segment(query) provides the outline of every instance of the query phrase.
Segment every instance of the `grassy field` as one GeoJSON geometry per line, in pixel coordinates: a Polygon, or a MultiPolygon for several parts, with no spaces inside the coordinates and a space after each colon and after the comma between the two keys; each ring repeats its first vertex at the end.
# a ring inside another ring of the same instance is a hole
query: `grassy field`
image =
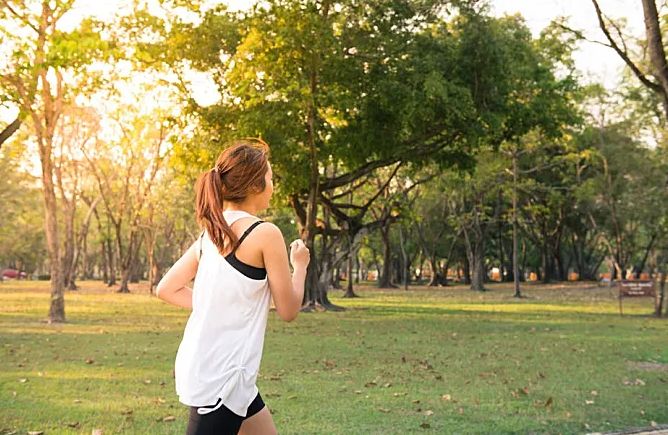
{"type": "MultiPolygon", "coordinates": [[[[357,289],[362,298],[345,300],[335,291],[330,297],[346,311],[302,314],[294,323],[283,323],[271,312],[258,385],[281,434],[528,433],[583,433],[668,423],[668,320],[649,317],[652,302],[647,298],[625,300],[625,317],[620,317],[612,289],[585,284],[524,287],[528,299],[514,300],[509,285],[495,284],[485,293],[474,293],[463,287],[379,291],[366,285],[357,289]]],[[[80,291],[66,293],[67,324],[55,325],[43,323],[49,308],[48,282],[0,282],[0,434],[42,431],[46,434],[75,433],[89,434],[96,428],[104,433],[183,434],[188,412],[176,399],[172,372],[174,358],[188,312],[169,306],[146,293],[145,285],[132,286],[133,294],[115,294],[95,282],[84,282],[80,291]]]]}

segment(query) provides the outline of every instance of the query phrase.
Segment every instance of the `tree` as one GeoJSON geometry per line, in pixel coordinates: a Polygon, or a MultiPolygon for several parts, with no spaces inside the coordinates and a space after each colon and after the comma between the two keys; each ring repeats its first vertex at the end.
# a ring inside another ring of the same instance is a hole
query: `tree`
{"type": "Polygon", "coordinates": [[[323,278],[327,273],[314,240],[323,233],[318,224],[325,217],[320,205],[324,193],[352,185],[374,171],[403,161],[435,159],[452,163],[465,158],[471,126],[476,124],[467,90],[457,85],[450,37],[434,40],[426,29],[436,20],[444,2],[379,1],[371,3],[291,0],[270,2],[269,7],[259,6],[240,17],[217,8],[205,14],[202,23],[189,29],[182,25],[167,38],[162,48],[146,52],[174,66],[180,64],[174,59],[186,58],[199,69],[211,71],[221,95],[221,102],[208,108],[194,107],[219,143],[232,136],[261,136],[273,146],[272,158],[284,195],[293,207],[301,233],[312,253],[305,303],[330,307],[323,278]],[[326,175],[325,169],[330,163],[339,168],[335,174],[326,175]],[[204,36],[207,44],[194,44],[204,36]]]}
{"type": "Polygon", "coordinates": [[[79,29],[68,33],[60,30],[58,24],[61,19],[73,6],[74,0],[39,1],[1,0],[0,24],[3,43],[8,44],[11,53],[7,62],[0,66],[0,80],[3,103],[9,101],[17,107],[19,112],[18,118],[0,134],[3,138],[7,137],[17,124],[29,118],[34,140],[37,145],[42,171],[46,237],[51,270],[51,299],[49,313],[49,322],[65,322],[65,316],[60,238],[58,233],[57,202],[54,183],[54,168],[53,152],[56,129],[64,107],[76,92],[80,92],[84,85],[71,82],[77,78],[87,65],[103,55],[108,45],[101,40],[93,21],[84,21],[79,29]]]}
{"type": "Polygon", "coordinates": [[[21,141],[14,141],[5,145],[0,152],[0,203],[3,211],[0,223],[0,268],[9,267],[24,271],[29,274],[37,272],[42,264],[46,251],[43,223],[43,216],[40,208],[41,204],[41,193],[38,187],[38,179],[26,172],[22,165],[26,151],[25,146],[21,141]]]}
{"type": "Polygon", "coordinates": [[[668,65],[664,48],[663,35],[655,0],[641,0],[643,10],[645,27],[645,41],[640,44],[647,48],[647,53],[649,57],[649,74],[644,71],[645,67],[639,62],[632,59],[627,43],[624,39],[619,25],[605,16],[599,5],[598,0],[592,0],[600,28],[608,41],[607,45],[615,51],[645,87],[659,96],[664,109],[664,117],[668,118],[668,65]]]}
{"type": "Polygon", "coordinates": [[[107,217],[114,231],[115,246],[120,260],[121,283],[118,292],[129,293],[128,284],[131,272],[138,258],[140,246],[143,240],[143,234],[141,222],[144,211],[150,207],[151,192],[159,178],[159,174],[163,168],[165,159],[169,152],[167,140],[171,124],[157,113],[151,116],[132,115],[122,117],[116,121],[122,137],[118,143],[109,144],[98,140],[94,146],[82,150],[97,183],[107,217]],[[114,153],[118,158],[113,158],[114,153]]]}

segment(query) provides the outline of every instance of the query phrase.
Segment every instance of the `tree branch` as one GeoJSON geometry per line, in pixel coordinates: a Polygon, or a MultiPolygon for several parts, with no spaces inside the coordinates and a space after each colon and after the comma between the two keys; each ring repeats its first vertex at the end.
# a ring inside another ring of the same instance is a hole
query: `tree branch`
{"type": "Polygon", "coordinates": [[[661,86],[647,78],[647,77],[635,64],[628,56],[628,55],[625,51],[621,49],[610,33],[605,22],[605,18],[600,8],[597,0],[592,0],[598,18],[599,26],[610,43],[611,48],[613,48],[627,65],[643,84],[655,92],[663,93],[661,86]]]}
{"type": "Polygon", "coordinates": [[[18,130],[22,123],[21,117],[22,116],[18,115],[15,120],[3,129],[0,133],[0,149],[5,141],[6,141],[18,130]]]}

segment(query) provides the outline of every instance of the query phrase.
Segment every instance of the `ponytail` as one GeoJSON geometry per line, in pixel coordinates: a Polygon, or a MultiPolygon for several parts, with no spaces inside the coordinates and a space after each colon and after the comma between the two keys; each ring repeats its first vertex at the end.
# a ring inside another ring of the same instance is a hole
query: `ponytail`
{"type": "Polygon", "coordinates": [[[235,248],[238,241],[238,238],[226,221],[223,215],[223,201],[225,190],[220,172],[215,168],[200,175],[196,187],[196,217],[198,222],[208,233],[210,238],[217,248],[221,255],[224,255],[226,245],[235,248]]]}
{"type": "Polygon", "coordinates": [[[221,153],[212,169],[200,175],[196,184],[196,217],[198,222],[207,232],[220,253],[224,255],[236,249],[238,242],[238,238],[226,221],[223,215],[223,202],[228,201],[236,203],[243,202],[249,194],[261,193],[266,187],[265,176],[269,167],[267,156],[269,150],[267,144],[260,139],[247,138],[239,140],[221,153]]]}

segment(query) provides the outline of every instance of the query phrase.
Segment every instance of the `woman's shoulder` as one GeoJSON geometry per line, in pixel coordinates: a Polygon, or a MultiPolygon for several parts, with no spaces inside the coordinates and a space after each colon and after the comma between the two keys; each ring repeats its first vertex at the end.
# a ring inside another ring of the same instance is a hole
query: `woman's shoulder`
{"type": "Polygon", "coordinates": [[[273,223],[268,221],[262,221],[262,223],[258,225],[255,230],[256,231],[266,237],[281,237],[282,240],[282,233],[279,227],[273,223]]]}

